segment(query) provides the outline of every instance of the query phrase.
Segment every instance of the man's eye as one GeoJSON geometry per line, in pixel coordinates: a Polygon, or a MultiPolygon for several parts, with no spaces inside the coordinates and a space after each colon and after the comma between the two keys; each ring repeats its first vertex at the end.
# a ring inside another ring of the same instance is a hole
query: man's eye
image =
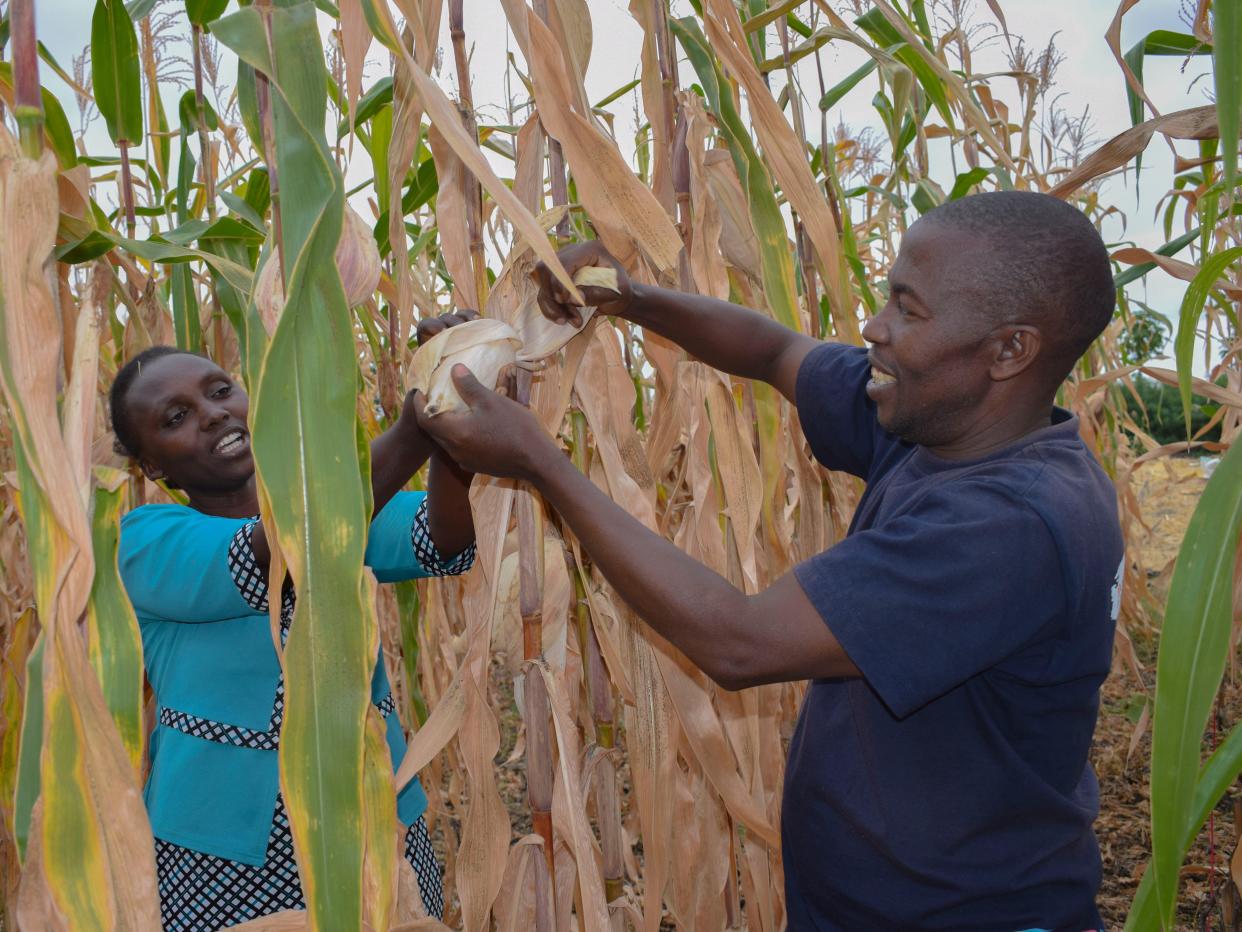
{"type": "Polygon", "coordinates": [[[217,389],[212,393],[213,397],[226,397],[231,393],[232,387],[231,385],[226,383],[217,389]]]}
{"type": "Polygon", "coordinates": [[[185,410],[179,410],[174,412],[166,419],[165,426],[177,426],[184,418],[185,414],[185,410]]]}

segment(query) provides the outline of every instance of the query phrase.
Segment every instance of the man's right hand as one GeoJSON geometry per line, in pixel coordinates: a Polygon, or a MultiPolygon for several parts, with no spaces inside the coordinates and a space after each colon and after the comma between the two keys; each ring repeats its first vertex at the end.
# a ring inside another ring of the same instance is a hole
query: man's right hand
{"type": "MultiPolygon", "coordinates": [[[[597,241],[590,241],[566,247],[558,252],[558,258],[572,279],[582,267],[593,266],[612,269],[617,275],[617,290],[592,286],[578,286],[588,306],[595,306],[602,314],[624,316],[633,299],[633,294],[628,276],[618,261],[597,241]]],[[[539,287],[538,304],[543,314],[552,321],[581,327],[582,319],[579,307],[572,299],[565,287],[555,277],[544,263],[540,262],[532,273],[539,287]]]]}

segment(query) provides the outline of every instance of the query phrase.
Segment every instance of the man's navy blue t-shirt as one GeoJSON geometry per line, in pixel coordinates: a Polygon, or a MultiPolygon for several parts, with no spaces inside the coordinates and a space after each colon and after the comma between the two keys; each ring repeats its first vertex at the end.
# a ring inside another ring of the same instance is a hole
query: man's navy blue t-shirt
{"type": "Polygon", "coordinates": [[[1124,553],[1113,485],[1078,436],[1077,419],[1054,408],[1050,424],[995,455],[969,462],[945,460],[884,433],[864,389],[871,369],[863,349],[827,343],[811,352],[798,373],[796,401],[800,420],[814,456],[827,467],[863,477],[868,483],[846,539],[796,568],[797,579],[864,678],[813,681],[807,693],[790,749],[781,817],[790,930],[1083,930],[1101,927],[1094,900],[1102,868],[1092,824],[1098,809],[1098,786],[1088,761],[1101,684],[1109,670],[1124,553]]]}

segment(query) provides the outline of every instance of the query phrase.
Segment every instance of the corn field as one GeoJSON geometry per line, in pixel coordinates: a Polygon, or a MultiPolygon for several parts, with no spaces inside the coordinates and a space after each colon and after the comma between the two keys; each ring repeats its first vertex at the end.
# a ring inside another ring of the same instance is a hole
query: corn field
{"type": "MultiPolygon", "coordinates": [[[[1128,560],[1115,664],[1140,675],[1133,639],[1161,634],[1152,725],[1152,857],[1126,927],[1172,928],[1182,857],[1242,768],[1242,728],[1204,761],[1201,738],[1242,629],[1242,444],[1232,444],[1242,426],[1242,225],[1236,166],[1242,99],[1242,1],[1189,3],[1185,32],[1156,31],[1128,51],[1119,45],[1125,0],[1108,35],[1134,128],[1090,147],[1055,112],[1047,61],[1010,37],[1001,4],[905,0],[631,0],[644,37],[638,80],[593,104],[583,81],[597,36],[587,0],[481,0],[512,37],[511,61],[470,64],[462,0],[94,0],[90,46],[72,73],[37,43],[32,0],[10,0],[0,24],[0,469],[3,473],[0,525],[0,880],[4,929],[147,929],[159,927],[152,834],[141,798],[151,711],[136,619],[117,574],[118,517],[131,507],[177,497],[114,454],[104,397],[120,365],[155,343],[201,352],[244,379],[264,516],[278,568],[304,593],[282,661],[289,703],[279,746],[283,786],[309,911],[253,921],[252,929],[435,929],[397,870],[394,789],[376,716],[368,711],[369,658],[381,647],[410,745],[395,786],[419,773],[430,801],[426,817],[446,865],[447,926],[469,930],[782,929],[785,919],[778,824],[785,753],[804,687],[794,683],[725,692],[640,622],[529,487],[477,476],[471,495],[480,556],[467,576],[378,587],[364,570],[366,443],[397,417],[408,383],[417,320],[459,307],[512,323],[538,313],[530,271],[566,243],[598,237],[636,280],[737,301],[812,336],[860,344],[861,323],[885,301],[886,274],[906,226],[937,204],[981,189],[1028,188],[1067,198],[1100,224],[1119,208],[1101,198],[1101,179],[1133,170],[1154,141],[1177,153],[1159,208],[1166,246],[1116,246],[1117,315],[1060,393],[1116,484],[1131,555],[1147,531],[1131,479],[1145,463],[1193,448],[1222,456],[1188,531],[1166,605],[1148,592],[1147,566],[1128,560]],[[1136,371],[1178,388],[1189,416],[1193,392],[1210,411],[1210,426],[1174,445],[1152,439],[1127,406],[1136,371]],[[1143,88],[1143,61],[1150,55],[1207,56],[1213,64],[1214,104],[1159,114],[1143,88]],[[1174,369],[1133,355],[1145,276],[1186,283],[1173,324],[1174,369]],[[509,68],[514,87],[505,124],[486,122],[472,100],[470,68],[509,68]],[[976,73],[971,56],[980,23],[1011,50],[1009,71],[976,73]],[[171,38],[188,45],[187,84],[174,113],[161,95],[171,38]],[[69,115],[97,109],[113,146],[89,150],[69,115]],[[838,116],[841,100],[872,95],[873,126],[851,129],[838,116]],[[379,285],[358,296],[351,285],[370,252],[379,255],[379,285]],[[864,66],[842,74],[829,53],[846,45],[866,54],[864,66]],[[344,547],[301,535],[307,525],[343,528],[344,547]],[[637,107],[638,136],[618,140],[616,114],[637,107]],[[519,777],[523,812],[502,800],[503,774],[519,777]],[[76,101],[40,88],[40,74],[60,74],[76,101]],[[237,56],[237,75],[219,74],[220,46],[237,56]],[[367,56],[389,70],[367,85],[367,56]]],[[[597,316],[517,389],[576,465],[630,513],[750,594],[844,536],[861,483],[814,463],[789,405],[769,386],[731,380],[643,330],[597,316]]]]}

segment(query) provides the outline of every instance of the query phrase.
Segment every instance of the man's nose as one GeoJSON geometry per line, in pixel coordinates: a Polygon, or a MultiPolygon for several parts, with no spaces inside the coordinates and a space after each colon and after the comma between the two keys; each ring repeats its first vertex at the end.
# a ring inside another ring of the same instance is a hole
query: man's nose
{"type": "Polygon", "coordinates": [[[864,340],[870,343],[881,343],[886,341],[887,333],[885,326],[881,321],[882,312],[869,318],[863,328],[861,334],[864,340]]]}

